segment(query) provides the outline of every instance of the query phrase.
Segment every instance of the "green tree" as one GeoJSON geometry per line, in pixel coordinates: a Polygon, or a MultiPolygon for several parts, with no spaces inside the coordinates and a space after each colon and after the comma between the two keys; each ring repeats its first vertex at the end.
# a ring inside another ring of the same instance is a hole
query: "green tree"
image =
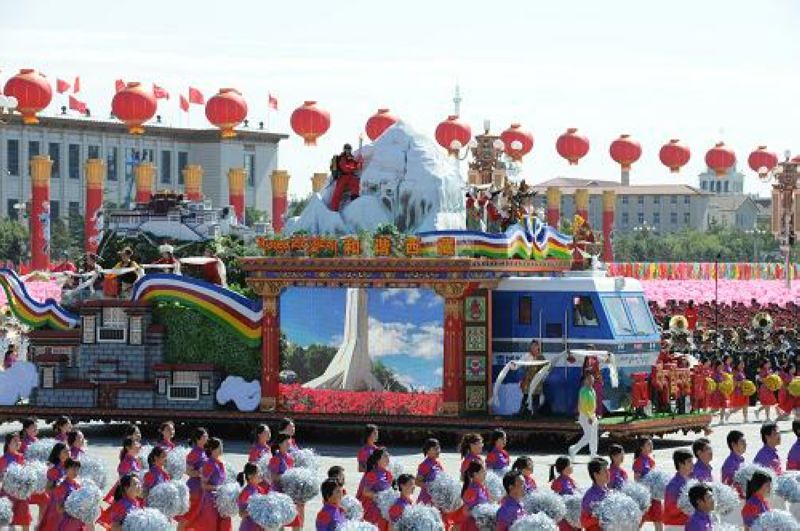
{"type": "Polygon", "coordinates": [[[269,214],[265,211],[250,207],[245,208],[245,224],[251,228],[255,222],[264,221],[268,221],[271,219],[269,214]]]}
{"type": "Polygon", "coordinates": [[[77,258],[80,254],[82,246],[82,242],[73,234],[71,229],[63,219],[59,218],[52,221],[51,226],[51,238],[50,242],[51,250],[51,256],[53,260],[60,260],[64,254],[73,259],[77,258]]]}
{"type": "Polygon", "coordinates": [[[27,228],[22,224],[13,220],[6,219],[0,221],[0,259],[5,260],[9,260],[17,264],[23,261],[27,260],[26,254],[28,249],[29,235],[27,228]]]}

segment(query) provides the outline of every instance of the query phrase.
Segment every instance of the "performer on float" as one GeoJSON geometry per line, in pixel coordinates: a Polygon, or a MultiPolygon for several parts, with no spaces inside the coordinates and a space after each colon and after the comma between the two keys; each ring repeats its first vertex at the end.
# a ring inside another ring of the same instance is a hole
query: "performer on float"
{"type": "Polygon", "coordinates": [[[574,244],[573,257],[573,269],[584,269],[586,262],[585,255],[590,253],[589,246],[595,244],[595,239],[593,231],[587,221],[581,216],[576,214],[574,218],[573,227],[573,240],[574,244]]]}
{"type": "Polygon", "coordinates": [[[482,217],[480,208],[478,206],[478,200],[479,192],[472,186],[466,193],[466,200],[465,204],[466,212],[466,229],[473,231],[483,231],[482,222],[482,217]]]}
{"type": "Polygon", "coordinates": [[[239,531],[258,531],[262,529],[250,516],[247,510],[248,503],[251,497],[256,494],[267,494],[270,488],[262,486],[264,483],[257,465],[251,462],[249,462],[244,465],[243,471],[238,474],[236,480],[242,488],[237,500],[241,522],[239,531]]]}
{"type": "MultiPolygon", "coordinates": [[[[531,384],[538,373],[547,365],[543,363],[537,363],[526,367],[524,375],[520,382],[520,389],[522,392],[522,398],[520,406],[520,414],[523,415],[528,410],[533,414],[537,413],[541,405],[542,383],[532,390],[530,403],[528,403],[528,398],[531,384]]],[[[529,362],[542,362],[546,361],[542,355],[541,350],[541,343],[537,340],[532,340],[529,345],[529,353],[520,361],[529,362]]]]}
{"type": "Polygon", "coordinates": [[[355,157],[352,154],[352,147],[349,143],[344,145],[342,153],[334,157],[331,164],[332,176],[336,183],[331,200],[331,210],[336,211],[340,209],[343,195],[346,190],[349,194],[350,201],[356,200],[360,193],[360,180],[357,174],[361,169],[363,164],[363,160],[361,156],[355,157]]]}
{"type": "Polygon", "coordinates": [[[174,254],[174,246],[167,244],[159,246],[160,257],[152,264],[156,265],[165,266],[163,272],[173,273],[177,275],[181,274],[180,260],[177,259],[174,254]]]}
{"type": "Polygon", "coordinates": [[[226,272],[224,264],[220,258],[218,257],[216,249],[211,244],[204,249],[204,257],[210,260],[203,264],[202,263],[201,270],[203,279],[210,283],[218,285],[223,287],[227,287],[226,272]]]}
{"type": "Polygon", "coordinates": [[[599,429],[599,420],[596,414],[597,405],[596,394],[594,388],[594,376],[589,372],[584,372],[578,398],[578,408],[579,414],[578,421],[583,431],[583,435],[576,443],[569,447],[569,452],[571,459],[585,446],[589,446],[591,458],[597,457],[599,429]]]}
{"type": "MultiPolygon", "coordinates": [[[[24,465],[25,461],[24,456],[20,451],[21,442],[19,433],[15,432],[6,433],[3,454],[0,458],[0,484],[2,484],[2,479],[9,465],[13,464],[24,465]]],[[[32,516],[30,510],[30,505],[28,500],[19,500],[7,494],[0,487],[0,498],[7,497],[11,502],[12,511],[10,524],[11,528],[18,525],[22,527],[23,531],[28,531],[32,522],[32,516]]]]}
{"type": "Polygon", "coordinates": [[[593,485],[587,490],[582,499],[581,508],[581,523],[583,528],[587,531],[601,531],[599,519],[593,513],[593,506],[607,497],[608,491],[607,485],[609,480],[608,463],[602,458],[593,458],[588,465],[588,471],[593,485]]]}
{"type": "Polygon", "coordinates": [[[493,233],[499,233],[503,231],[502,225],[503,217],[502,212],[496,203],[493,194],[492,200],[488,200],[485,205],[486,225],[486,232],[493,233]]]}
{"type": "Polygon", "coordinates": [[[462,510],[464,525],[461,527],[462,531],[480,531],[474,518],[471,514],[472,509],[478,505],[490,502],[490,496],[487,487],[485,486],[486,470],[482,463],[478,461],[470,461],[463,474],[462,500],[463,504],[462,510]]]}
{"type": "Polygon", "coordinates": [[[534,471],[534,464],[532,459],[527,456],[521,456],[516,459],[512,467],[512,470],[518,472],[522,475],[525,486],[525,495],[530,494],[538,489],[533,473],[534,471]]]}
{"type": "Polygon", "coordinates": [[[117,275],[117,281],[119,285],[119,297],[123,298],[130,295],[133,285],[139,277],[141,273],[141,266],[133,260],[133,251],[130,247],[126,247],[119,252],[120,260],[114,266],[114,270],[127,270],[117,275]]]}
{"type": "Polygon", "coordinates": [[[75,265],[69,258],[69,253],[66,251],[62,251],[61,256],[61,260],[55,265],[50,268],[51,273],[76,273],[77,269],[75,265]]]}
{"type": "Polygon", "coordinates": [[[18,360],[18,352],[17,347],[14,343],[10,343],[7,348],[6,353],[5,351],[3,362],[3,366],[4,370],[10,369],[18,360]]]}
{"type": "Polygon", "coordinates": [[[522,518],[527,514],[523,506],[522,501],[526,494],[525,483],[521,473],[517,471],[512,471],[505,474],[503,478],[503,485],[506,495],[500,502],[500,506],[496,514],[496,525],[495,529],[499,531],[508,531],[514,524],[518,520],[522,518]]]}

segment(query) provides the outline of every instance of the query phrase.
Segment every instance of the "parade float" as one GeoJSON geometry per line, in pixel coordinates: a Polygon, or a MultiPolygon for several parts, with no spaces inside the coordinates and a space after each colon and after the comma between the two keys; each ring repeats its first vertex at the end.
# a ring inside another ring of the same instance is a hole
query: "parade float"
{"type": "MultiPolygon", "coordinates": [[[[600,260],[602,246],[583,216],[576,216],[571,236],[560,232],[533,209],[533,193],[518,173],[517,162],[533,145],[517,125],[498,137],[486,130],[473,141],[456,117],[441,124],[436,139],[452,152],[467,147],[473,156],[465,183],[453,158],[403,122],[381,119],[372,144],[346,149],[332,161],[332,173],[314,184],[316,189],[300,214],[285,220],[282,233],[255,237],[260,256],[237,257],[235,263],[245,275],[244,295],[226,286],[224,261],[215,256],[173,258],[153,264],[119,264],[82,273],[70,296],[69,308],[52,299],[36,301],[16,271],[0,270],[0,282],[13,315],[27,326],[28,360],[15,364],[36,377],[0,406],[0,416],[9,419],[23,416],[54,417],[67,409],[74,419],[247,423],[292,415],[300,424],[353,426],[370,420],[391,429],[447,432],[503,426],[510,431],[567,438],[579,433],[574,419],[579,375],[588,368],[601,376],[604,414],[602,428],[615,438],[704,429],[711,419],[702,413],[629,419],[624,414],[649,403],[649,392],[643,390],[660,354],[660,337],[638,280],[610,276],[600,260]],[[370,347],[369,292],[420,288],[435,294],[441,305],[441,385],[428,390],[394,391],[377,378],[370,347]],[[329,363],[305,382],[283,367],[282,319],[322,320],[331,308],[296,316],[287,315],[281,300],[287,290],[346,289],[342,338],[329,363]],[[527,357],[532,340],[541,344],[542,359],[527,357]],[[195,265],[204,272],[218,267],[218,275],[186,275],[195,265]],[[127,291],[116,284],[127,275],[135,276],[127,291]],[[530,367],[537,367],[539,377],[526,378],[530,367]]],[[[158,230],[174,239],[188,226],[186,215],[159,217],[153,198],[167,204],[168,214],[178,207],[171,196],[145,195],[130,215],[109,215],[104,227],[119,233],[123,216],[134,230],[154,235],[142,225],[158,219],[158,230]]],[[[215,233],[191,228],[192,240],[208,241],[215,233]]],[[[312,137],[321,133],[304,122],[301,114],[296,127],[312,137]]],[[[193,206],[181,211],[198,214],[193,206]]]]}

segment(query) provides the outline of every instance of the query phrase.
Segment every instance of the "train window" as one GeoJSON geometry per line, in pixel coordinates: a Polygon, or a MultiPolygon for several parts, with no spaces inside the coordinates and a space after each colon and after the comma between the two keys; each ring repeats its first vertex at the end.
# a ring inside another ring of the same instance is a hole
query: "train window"
{"type": "Polygon", "coordinates": [[[591,298],[587,296],[578,296],[573,298],[573,314],[574,326],[598,326],[598,321],[597,314],[593,304],[591,298]]]}
{"type": "Polygon", "coordinates": [[[518,325],[532,325],[532,296],[520,296],[518,299],[518,325]]]}
{"type": "Polygon", "coordinates": [[[622,299],[618,297],[603,297],[603,301],[610,324],[615,335],[634,335],[634,330],[627,316],[622,299]]]}
{"type": "Polygon", "coordinates": [[[648,308],[643,298],[638,296],[636,297],[626,297],[625,300],[637,335],[642,335],[655,334],[656,332],[653,325],[648,308]]]}

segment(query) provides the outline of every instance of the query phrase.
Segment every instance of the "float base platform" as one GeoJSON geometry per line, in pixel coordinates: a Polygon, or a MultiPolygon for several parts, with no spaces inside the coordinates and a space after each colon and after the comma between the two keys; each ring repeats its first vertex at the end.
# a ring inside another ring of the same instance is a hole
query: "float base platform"
{"type": "MultiPolygon", "coordinates": [[[[260,422],[273,423],[287,416],[292,417],[305,433],[323,436],[352,431],[361,432],[365,423],[375,423],[381,426],[381,431],[395,440],[406,439],[415,443],[426,437],[436,436],[445,439],[457,438],[466,431],[488,431],[501,426],[516,439],[533,441],[546,439],[566,441],[580,436],[581,429],[575,420],[559,417],[535,417],[529,418],[482,416],[428,416],[295,413],[285,411],[245,412],[230,410],[198,411],[189,410],[76,408],[67,410],[59,408],[18,405],[14,406],[0,406],[0,422],[12,421],[31,416],[50,421],[60,415],[69,414],[74,422],[88,422],[92,421],[158,423],[169,419],[179,424],[196,425],[207,424],[211,425],[250,426],[260,422]]],[[[671,434],[701,432],[709,426],[713,416],[706,414],[688,414],[684,415],[661,415],[649,418],[625,421],[620,416],[602,420],[601,429],[610,439],[621,442],[631,441],[641,436],[660,437],[671,434]]]]}

